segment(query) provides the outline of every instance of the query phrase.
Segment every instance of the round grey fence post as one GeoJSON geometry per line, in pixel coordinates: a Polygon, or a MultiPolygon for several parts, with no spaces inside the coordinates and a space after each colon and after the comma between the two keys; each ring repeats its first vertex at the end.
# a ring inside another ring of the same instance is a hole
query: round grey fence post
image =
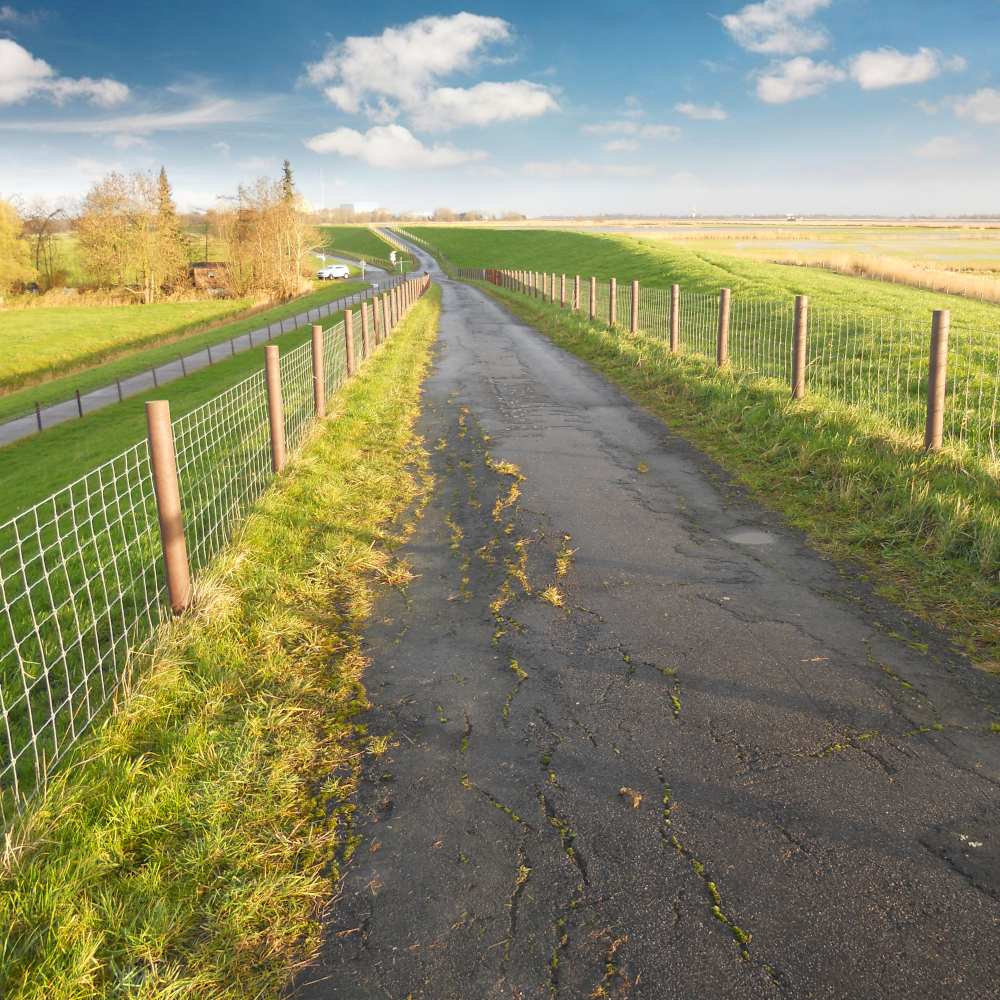
{"type": "Polygon", "coordinates": [[[925,450],[936,450],[941,448],[943,441],[943,429],[946,388],[948,343],[950,330],[950,310],[933,311],[928,379],[927,402],[927,416],[924,443],[925,450]]]}
{"type": "Polygon", "coordinates": [[[272,466],[275,473],[279,473],[284,469],[286,462],[286,455],[284,421],[279,350],[278,345],[266,345],[265,350],[265,363],[268,406],[271,436],[272,466]]]}
{"type": "Polygon", "coordinates": [[[321,324],[312,325],[312,354],[315,410],[317,418],[322,418],[326,417],[325,404],[325,387],[323,349],[323,332],[321,324]]]}
{"type": "Polygon", "coordinates": [[[611,278],[609,287],[610,291],[609,300],[609,314],[608,325],[613,328],[616,324],[616,313],[617,283],[616,278],[611,278]]]}
{"type": "Polygon", "coordinates": [[[145,404],[147,419],[150,459],[160,528],[161,542],[169,598],[173,612],[180,613],[190,605],[191,597],[190,572],[186,550],[172,427],[168,401],[149,401],[145,404]]]}
{"type": "Polygon", "coordinates": [[[353,314],[349,308],[345,313],[345,341],[348,377],[353,376],[355,372],[354,339],[353,332],[353,314]]]}
{"type": "Polygon", "coordinates": [[[677,353],[679,349],[680,307],[680,288],[679,284],[672,284],[671,289],[670,324],[670,349],[671,353],[677,353]]]}
{"type": "Polygon", "coordinates": [[[597,307],[596,277],[590,277],[590,295],[589,318],[592,322],[596,321],[597,307]]]}
{"type": "Polygon", "coordinates": [[[637,333],[639,328],[639,299],[640,293],[638,280],[633,280],[631,288],[631,317],[630,330],[633,335],[637,333]]]}
{"type": "Polygon", "coordinates": [[[362,339],[363,356],[366,361],[371,352],[370,339],[370,334],[367,302],[363,302],[361,305],[362,339]]]}
{"type": "Polygon", "coordinates": [[[792,368],[792,398],[797,400],[804,398],[806,375],[808,335],[808,296],[796,296],[795,303],[792,368]]]}
{"type": "Polygon", "coordinates": [[[729,361],[729,328],[731,293],[731,289],[725,288],[720,292],[717,352],[717,365],[721,367],[729,361]]]}

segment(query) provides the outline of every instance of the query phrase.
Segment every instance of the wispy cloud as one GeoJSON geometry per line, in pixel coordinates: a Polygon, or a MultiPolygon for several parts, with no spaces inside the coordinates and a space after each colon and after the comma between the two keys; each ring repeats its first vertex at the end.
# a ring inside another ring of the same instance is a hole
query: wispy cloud
{"type": "Polygon", "coordinates": [[[451,144],[439,144],[432,147],[426,146],[403,126],[392,124],[383,126],[376,126],[364,133],[345,127],[311,138],[304,145],[316,153],[332,153],[357,159],[376,167],[395,169],[420,169],[461,165],[483,159],[488,155],[484,151],[460,149],[451,144]]]}
{"type": "Polygon", "coordinates": [[[716,102],[713,106],[700,105],[693,103],[680,103],[675,105],[675,110],[695,120],[707,120],[722,121],[727,119],[727,113],[720,103],[716,102]]]}
{"type": "Polygon", "coordinates": [[[837,67],[825,62],[817,63],[807,56],[800,56],[787,61],[775,63],[758,75],[756,91],[759,99],[768,104],[782,104],[823,93],[830,83],[845,81],[846,73],[837,67]]]}
{"type": "Polygon", "coordinates": [[[923,158],[936,159],[949,159],[974,154],[981,149],[973,143],[966,142],[955,136],[943,135],[931,139],[921,147],[910,150],[914,154],[923,158]]]}
{"type": "Polygon", "coordinates": [[[612,152],[638,150],[641,145],[636,140],[630,139],[615,139],[601,145],[602,149],[612,152]]]}
{"type": "Polygon", "coordinates": [[[45,61],[34,56],[19,44],[10,39],[0,39],[0,105],[10,105],[34,98],[46,98],[60,104],[71,98],[83,97],[100,106],[109,107],[123,102],[129,95],[129,87],[108,78],[94,79],[87,77],[75,79],[61,76],[45,61]]]}
{"type": "Polygon", "coordinates": [[[2,5],[0,8],[0,24],[11,24],[21,26],[33,26],[39,24],[44,13],[40,11],[32,11],[27,13],[23,13],[8,5],[2,5]]]}
{"type": "Polygon", "coordinates": [[[625,120],[620,120],[583,126],[582,132],[601,135],[612,134],[618,134],[643,139],[661,139],[670,140],[678,138],[681,134],[681,129],[676,126],[663,124],[657,125],[641,125],[635,121],[625,120]]]}
{"type": "Polygon", "coordinates": [[[574,159],[569,161],[545,162],[528,162],[523,165],[524,171],[529,174],[549,179],[590,176],[593,172],[593,166],[574,159]]]}
{"type": "Polygon", "coordinates": [[[818,11],[829,6],[832,0],[764,0],[764,2],[748,4],[735,13],[723,16],[720,23],[740,46],[750,51],[772,55],[792,55],[814,51],[824,47],[830,39],[822,26],[805,23],[818,11]]]}
{"type": "Polygon", "coordinates": [[[957,117],[964,119],[971,119],[981,124],[1000,124],[1000,90],[993,88],[982,88],[972,94],[953,97],[947,99],[957,117]]]}
{"type": "Polygon", "coordinates": [[[397,28],[388,28],[380,36],[350,37],[330,47],[321,60],[307,66],[306,81],[322,89],[327,98],[344,113],[365,113],[371,120],[384,124],[405,116],[415,128],[427,131],[445,131],[464,126],[481,126],[533,118],[559,109],[552,89],[525,79],[509,82],[484,81],[470,88],[442,87],[439,82],[453,73],[470,71],[491,45],[511,40],[511,26],[502,19],[463,12],[449,17],[429,16],[397,28]]]}

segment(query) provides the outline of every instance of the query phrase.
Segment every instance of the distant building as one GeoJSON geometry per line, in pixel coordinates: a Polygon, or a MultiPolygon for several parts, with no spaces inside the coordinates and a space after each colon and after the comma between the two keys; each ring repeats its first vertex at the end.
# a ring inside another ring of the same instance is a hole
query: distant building
{"type": "Polygon", "coordinates": [[[378,202],[356,202],[354,203],[346,203],[340,205],[341,210],[353,214],[368,214],[379,210],[380,206],[378,202]]]}
{"type": "Polygon", "coordinates": [[[223,291],[227,290],[228,269],[226,263],[216,262],[202,262],[191,265],[189,275],[197,288],[213,292],[223,291]]]}

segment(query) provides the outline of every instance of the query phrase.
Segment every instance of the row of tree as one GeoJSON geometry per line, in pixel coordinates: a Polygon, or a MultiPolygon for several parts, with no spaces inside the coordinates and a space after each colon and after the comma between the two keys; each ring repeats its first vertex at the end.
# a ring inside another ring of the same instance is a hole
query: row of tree
{"type": "MultiPolygon", "coordinates": [[[[80,260],[96,287],[126,291],[146,303],[191,283],[192,260],[201,256],[201,236],[190,234],[178,212],[164,168],[158,175],[112,173],[95,183],[72,216],[63,208],[38,203],[19,212],[11,205],[0,201],[0,294],[39,281],[43,289],[64,283],[64,234],[68,228],[75,236],[80,260]]],[[[300,210],[289,163],[285,162],[283,177],[278,182],[263,177],[250,186],[241,186],[227,207],[204,216],[205,261],[208,257],[209,230],[213,228],[228,289],[232,294],[287,298],[305,289],[309,254],[321,245],[320,236],[300,210]]]]}

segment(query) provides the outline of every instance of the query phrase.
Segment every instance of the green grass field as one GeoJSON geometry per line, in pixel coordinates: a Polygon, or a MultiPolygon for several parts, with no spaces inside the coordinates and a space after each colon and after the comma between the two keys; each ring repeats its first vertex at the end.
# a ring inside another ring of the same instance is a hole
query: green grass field
{"type": "MultiPolygon", "coordinates": [[[[189,354],[205,347],[282,320],[332,300],[370,287],[368,283],[353,280],[341,282],[316,282],[315,291],[283,305],[195,334],[164,334],[159,344],[134,350],[120,358],[0,396],[0,420],[30,410],[36,401],[44,406],[71,398],[77,388],[83,393],[114,383],[115,377],[126,378],[150,367],[175,360],[180,353],[189,354]]],[[[76,313],[89,311],[89,307],[71,310],[76,313]]]]}
{"type": "MultiPolygon", "coordinates": [[[[144,403],[150,399],[168,399],[174,419],[203,404],[264,367],[264,344],[201,369],[183,378],[87,414],[83,419],[68,421],[47,430],[42,434],[29,436],[0,449],[0,523],[93,470],[147,435],[144,403]]],[[[306,326],[273,339],[284,354],[309,339],[311,334],[306,326]]],[[[324,327],[334,325],[344,314],[336,313],[322,319],[324,327]]],[[[252,322],[258,326],[260,317],[254,317],[252,322]]]]}
{"type": "Polygon", "coordinates": [[[929,325],[932,310],[951,309],[952,322],[991,331],[1000,328],[1000,306],[898,285],[869,281],[814,268],[784,266],[658,240],[647,240],[629,236],[554,230],[427,227],[403,227],[442,251],[454,267],[469,268],[525,269],[596,277],[603,281],[615,276],[619,282],[638,280],[650,287],[668,288],[675,282],[687,291],[717,294],[722,286],[731,288],[734,296],[790,301],[797,295],[809,295],[812,307],[834,307],[847,311],[888,315],[929,325]]]}
{"type": "Polygon", "coordinates": [[[357,717],[368,706],[361,677],[365,664],[361,637],[377,588],[406,580],[406,568],[391,556],[409,529],[404,512],[431,485],[421,473],[424,454],[411,432],[437,326],[438,296],[433,292],[418,303],[383,348],[330,399],[328,419],[317,424],[285,473],[274,481],[230,546],[198,581],[195,607],[172,625],[115,706],[8,832],[0,870],[0,994],[7,1000],[48,1000],[93,997],[259,998],[285,996],[292,972],[320,946],[319,917],[354,849],[350,823],[360,755],[386,753],[388,742],[367,739],[357,717]]]}
{"type": "Polygon", "coordinates": [[[366,226],[339,226],[325,225],[319,227],[324,243],[324,247],[328,252],[335,253],[338,249],[388,260],[390,254],[395,248],[366,226]]]}
{"type": "Polygon", "coordinates": [[[179,303],[155,303],[150,305],[53,307],[0,312],[0,389],[10,390],[63,372],[93,365],[120,353],[139,349],[169,337],[179,337],[187,331],[243,312],[252,304],[248,299],[179,303]]]}

